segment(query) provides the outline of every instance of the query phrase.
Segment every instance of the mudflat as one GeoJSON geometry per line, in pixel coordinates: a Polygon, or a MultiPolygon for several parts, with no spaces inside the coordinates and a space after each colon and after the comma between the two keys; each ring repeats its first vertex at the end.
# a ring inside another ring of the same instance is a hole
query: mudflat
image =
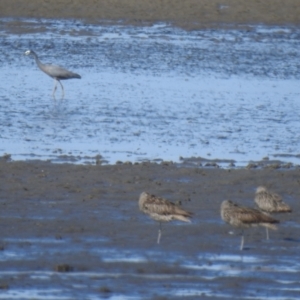
{"type": "Polygon", "coordinates": [[[184,1],[178,0],[111,0],[107,1],[101,0],[97,1],[91,0],[57,1],[53,0],[49,1],[30,0],[32,1],[12,0],[2,0],[0,4],[0,17],[37,18],[63,18],[84,19],[88,22],[121,21],[129,23],[158,22],[169,22],[183,27],[192,29],[205,27],[230,25],[235,24],[262,24],[277,25],[300,24],[300,8],[298,0],[287,0],[283,2],[279,0],[266,0],[262,1],[258,0],[245,1],[241,0],[225,0],[221,1],[215,0],[188,0],[184,1]]]}
{"type": "MultiPolygon", "coordinates": [[[[293,274],[298,265],[294,260],[297,256],[300,241],[298,236],[300,203],[299,169],[275,169],[266,167],[261,169],[220,169],[216,167],[202,167],[180,166],[166,162],[158,164],[152,163],[104,165],[86,165],[56,164],[41,161],[23,162],[9,162],[2,160],[0,164],[0,216],[1,224],[0,239],[1,259],[0,286],[8,294],[16,290],[28,291],[29,287],[51,294],[50,287],[61,291],[59,295],[67,295],[74,299],[81,299],[88,293],[95,295],[108,295],[142,296],[151,299],[164,295],[166,300],[188,287],[197,295],[206,295],[200,290],[203,284],[207,293],[230,295],[249,295],[246,287],[250,284],[259,290],[254,294],[259,298],[266,282],[268,286],[267,295],[280,291],[286,295],[285,285],[281,286],[276,280],[296,282],[293,274]],[[280,219],[279,229],[270,233],[270,240],[266,241],[265,232],[262,228],[246,230],[244,251],[239,250],[240,239],[239,230],[232,228],[220,219],[220,205],[223,200],[229,199],[242,205],[254,207],[254,194],[257,185],[265,185],[282,195],[284,199],[293,209],[292,213],[273,217],[280,219]],[[158,224],[138,210],[138,197],[143,190],[164,197],[193,213],[192,224],[171,223],[163,224],[161,243],[156,245],[158,224]],[[270,277],[278,268],[284,270],[274,277],[270,277]]],[[[223,299],[219,296],[212,299],[223,299]]]]}

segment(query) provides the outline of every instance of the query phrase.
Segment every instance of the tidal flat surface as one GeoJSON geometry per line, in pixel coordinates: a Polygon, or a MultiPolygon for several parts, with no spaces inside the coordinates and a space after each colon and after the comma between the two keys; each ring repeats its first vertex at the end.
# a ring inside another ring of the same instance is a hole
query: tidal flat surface
{"type": "Polygon", "coordinates": [[[1,49],[0,98],[0,154],[9,153],[13,160],[37,159],[77,163],[94,163],[100,158],[104,164],[119,161],[171,160],[177,162],[183,157],[201,157],[207,159],[234,160],[237,166],[243,166],[252,160],[260,160],[266,157],[299,164],[299,64],[300,28],[291,26],[287,27],[243,26],[233,29],[211,29],[187,31],[164,24],[157,24],[150,26],[131,26],[106,24],[90,25],[80,21],[39,20],[27,19],[16,21],[2,18],[0,30],[1,49]],[[51,99],[53,80],[38,69],[32,57],[23,56],[27,48],[36,51],[42,61],[61,65],[80,74],[83,79],[64,81],[65,99],[61,100],[59,85],[55,100],[51,99]]]}
{"type": "Polygon", "coordinates": [[[300,248],[299,229],[300,212],[299,169],[284,170],[239,168],[231,170],[214,168],[184,167],[179,168],[174,164],[143,163],[136,165],[93,165],[59,164],[39,161],[21,162],[6,162],[0,159],[0,218],[1,222],[0,239],[0,299],[69,299],[116,299],[120,300],[135,299],[199,299],[294,300],[299,299],[300,273],[299,252],[300,248]],[[230,199],[242,205],[254,207],[254,193],[257,186],[262,184],[267,185],[280,194],[293,209],[293,213],[273,216],[281,221],[277,231],[270,232],[270,239],[266,240],[265,228],[254,228],[245,231],[245,250],[240,251],[241,231],[224,223],[220,216],[220,205],[223,200],[230,199]],[[160,245],[156,243],[159,225],[138,210],[138,196],[143,191],[147,191],[181,204],[183,208],[193,213],[192,223],[173,222],[162,225],[162,236],[160,245]]]}
{"type": "Polygon", "coordinates": [[[299,299],[299,170],[243,169],[231,170],[195,167],[178,167],[170,163],[113,164],[118,160],[135,162],[168,160],[180,161],[180,157],[202,157],[208,159],[233,160],[239,166],[267,157],[299,164],[299,58],[300,30],[296,27],[241,26],[234,29],[185,31],[165,24],[138,27],[110,24],[90,25],[80,21],[1,19],[0,36],[1,45],[0,54],[0,154],[9,153],[13,161],[0,159],[0,220],[0,299],[211,299],[273,299],[278,300],[299,299]],[[247,231],[245,237],[245,251],[239,251],[240,232],[223,223],[219,215],[220,203],[227,198],[244,205],[252,206],[255,187],[264,184],[281,194],[293,209],[293,214],[275,217],[281,220],[278,231],[270,233],[270,240],[266,241],[264,229],[259,228],[247,231]],[[137,200],[140,193],[145,190],[179,203],[194,214],[191,224],[164,224],[161,245],[156,244],[158,225],[138,211],[137,200]],[[55,101],[51,96],[53,81],[37,68],[32,57],[23,56],[27,48],[36,51],[42,61],[61,65],[80,74],[83,79],[63,81],[66,97],[61,101],[59,88],[55,101]],[[52,164],[44,160],[72,164],[52,164]]]}

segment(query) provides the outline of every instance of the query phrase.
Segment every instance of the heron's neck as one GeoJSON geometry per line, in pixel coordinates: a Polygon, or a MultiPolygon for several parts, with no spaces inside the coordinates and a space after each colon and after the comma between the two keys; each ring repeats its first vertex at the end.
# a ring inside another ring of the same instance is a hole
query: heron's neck
{"type": "Polygon", "coordinates": [[[43,64],[42,64],[37,55],[35,52],[32,52],[32,53],[34,56],[36,62],[39,68],[42,69],[43,64]]]}

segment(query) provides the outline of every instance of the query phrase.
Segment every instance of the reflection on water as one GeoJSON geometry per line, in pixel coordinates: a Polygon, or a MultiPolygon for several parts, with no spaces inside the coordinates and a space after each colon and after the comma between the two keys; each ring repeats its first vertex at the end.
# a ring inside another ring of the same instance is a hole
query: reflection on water
{"type": "MultiPolygon", "coordinates": [[[[276,299],[297,299],[296,295],[299,291],[299,277],[300,265],[290,258],[279,255],[271,258],[267,256],[258,255],[232,254],[220,254],[202,253],[197,257],[193,258],[182,253],[165,253],[163,249],[143,251],[131,248],[125,250],[105,246],[101,246],[101,254],[97,251],[99,243],[88,240],[90,250],[88,254],[90,259],[97,259],[93,270],[80,270],[76,269],[70,272],[57,272],[53,270],[10,270],[9,266],[0,271],[0,282],[5,283],[14,278],[15,284],[11,283],[8,289],[0,292],[0,299],[72,299],[80,297],[87,299],[102,299],[101,290],[108,290],[107,299],[136,299],[152,297],[154,294],[169,297],[182,297],[205,296],[223,299],[235,297],[237,292],[244,291],[239,295],[239,299],[274,299],[274,294],[276,299]],[[253,294],[253,290],[261,291],[253,294]]],[[[35,246],[37,252],[23,246],[24,240],[10,239],[17,249],[18,256],[11,257],[6,254],[7,250],[0,252],[7,262],[18,259],[21,267],[24,263],[24,253],[39,262],[55,260],[58,254],[63,260],[82,252],[87,241],[83,238],[79,245],[77,240],[69,240],[62,253],[57,243],[49,244],[49,239],[41,239],[35,246]]]]}
{"type": "MultiPolygon", "coordinates": [[[[170,254],[160,250],[154,251],[142,251],[135,249],[124,250],[113,248],[102,247],[101,256],[93,248],[89,253],[89,259],[98,257],[98,262],[95,270],[76,270],[69,272],[58,272],[51,270],[0,270],[0,283],[10,282],[11,277],[20,283],[16,285],[12,284],[7,291],[0,292],[0,299],[74,299],[73,297],[84,297],[84,299],[98,299],[101,288],[109,290],[107,299],[136,299],[153,296],[153,292],[160,296],[185,297],[201,296],[214,297],[214,299],[224,299],[235,296],[237,292],[243,291],[238,299],[261,299],[263,294],[265,299],[296,299],[295,293],[299,292],[299,277],[300,265],[294,261],[285,257],[278,256],[275,261],[269,261],[269,257],[258,255],[241,255],[229,254],[221,255],[202,253],[198,258],[186,257],[182,254],[171,253],[173,262],[166,262],[170,254]],[[264,291],[255,295],[252,293],[253,289],[264,291]],[[123,252],[125,256],[115,255],[123,252]],[[252,289],[248,289],[250,280],[252,289]],[[35,289],[26,288],[34,285],[35,289]],[[265,286],[269,286],[266,292],[265,286]],[[150,259],[154,255],[154,260],[150,259]],[[155,270],[154,265],[158,265],[155,270]]],[[[34,245],[40,250],[32,254],[38,261],[42,261],[45,251],[43,247],[47,244],[47,256],[54,258],[57,253],[57,244],[48,244],[50,239],[43,239],[34,245]]],[[[73,241],[69,241],[69,254],[84,251],[86,241],[83,239],[80,245],[75,246],[73,241]]],[[[19,261],[24,263],[24,254],[30,254],[22,246],[17,254],[19,261]]],[[[10,239],[10,244],[22,244],[18,239],[10,239]]],[[[68,256],[68,249],[60,254],[65,260],[68,256]]],[[[6,255],[6,261],[13,259],[6,255]]],[[[7,251],[2,251],[2,255],[7,251]]]]}
{"type": "Polygon", "coordinates": [[[299,164],[298,150],[299,132],[298,127],[300,106],[298,81],[299,43],[300,29],[292,27],[250,27],[246,30],[203,30],[188,32],[162,24],[146,27],[87,25],[77,21],[43,21],[42,28],[40,22],[26,19],[23,26],[35,27],[35,33],[15,35],[3,30],[0,38],[2,46],[1,51],[3,58],[0,77],[1,100],[0,117],[1,132],[0,154],[11,153],[13,159],[50,159],[54,161],[68,161],[72,163],[95,163],[99,157],[104,162],[153,160],[158,159],[178,161],[180,157],[194,157],[233,159],[240,165],[245,165],[251,160],[260,160],[266,156],[299,164]],[[62,65],[81,74],[83,79],[64,81],[66,100],[53,100],[51,96],[53,81],[38,69],[33,59],[22,54],[29,48],[35,49],[43,63],[50,62],[62,65]],[[65,33],[61,37],[62,27],[65,33]]]}
{"type": "Polygon", "coordinates": [[[62,290],[60,289],[50,289],[44,290],[32,289],[27,291],[22,290],[18,290],[8,291],[4,294],[0,294],[0,299],[36,299],[55,300],[68,300],[71,298],[67,296],[61,296],[62,290]]]}
{"type": "Polygon", "coordinates": [[[253,256],[246,255],[240,254],[241,255],[225,254],[221,254],[219,255],[207,255],[201,256],[198,258],[204,259],[208,259],[216,261],[220,260],[223,261],[223,260],[228,261],[248,263],[260,263],[262,262],[261,258],[260,258],[253,256]]]}

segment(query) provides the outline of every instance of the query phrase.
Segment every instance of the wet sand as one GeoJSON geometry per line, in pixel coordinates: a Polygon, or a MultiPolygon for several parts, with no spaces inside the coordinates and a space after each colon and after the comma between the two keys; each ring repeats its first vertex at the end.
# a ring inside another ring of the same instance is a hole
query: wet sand
{"type": "Polygon", "coordinates": [[[111,21],[118,22],[121,20],[127,23],[162,22],[169,22],[190,29],[238,24],[263,24],[276,25],[299,24],[300,20],[300,8],[297,0],[288,0],[283,3],[279,0],[266,0],[262,1],[258,0],[247,1],[239,0],[225,0],[221,1],[213,0],[189,0],[185,1],[177,0],[156,0],[152,1],[142,0],[114,0],[106,1],[82,0],[64,1],[45,1],[33,0],[25,2],[21,0],[2,0],[0,4],[0,17],[51,18],[65,18],[84,19],[88,22],[96,22],[111,21]]]}
{"type": "MultiPolygon", "coordinates": [[[[42,288],[47,281],[46,291],[51,287],[64,288],[64,293],[73,291],[79,300],[81,294],[71,286],[76,285],[100,295],[108,291],[109,295],[145,295],[151,299],[166,292],[169,296],[163,299],[173,299],[171,291],[178,290],[183,283],[209,286],[222,285],[222,293],[248,296],[247,284],[260,285],[269,280],[268,287],[281,288],[270,276],[275,264],[279,268],[278,258],[285,260],[283,268],[288,260],[293,261],[297,256],[300,241],[298,237],[300,210],[299,170],[265,168],[259,169],[225,169],[202,167],[177,166],[170,163],[154,164],[149,163],[87,166],[36,161],[30,162],[8,162],[3,159],[0,163],[0,174],[1,180],[0,199],[1,211],[0,255],[1,261],[0,284],[4,290],[26,289],[31,286],[42,288]],[[293,209],[293,213],[276,217],[282,221],[277,232],[270,232],[271,240],[265,241],[265,230],[259,228],[246,231],[244,258],[221,267],[216,278],[208,280],[202,278],[216,262],[214,257],[232,257],[241,255],[239,231],[231,228],[221,220],[219,210],[221,202],[227,198],[244,205],[254,206],[254,189],[262,183],[282,195],[293,209]],[[158,225],[138,210],[138,196],[143,191],[148,191],[179,203],[194,214],[192,224],[164,224],[161,245],[156,244],[158,225]],[[183,267],[191,259],[208,271],[201,271],[199,276],[196,270],[183,267]],[[267,258],[267,262],[242,263],[247,255],[267,258]],[[242,276],[238,284],[232,286],[232,271],[250,274],[242,276]],[[58,280],[60,275],[68,273],[72,280],[58,280]],[[135,261],[135,254],[142,257],[141,261],[135,261]],[[255,271],[254,279],[251,274],[254,267],[255,271]],[[157,289],[153,289],[153,284],[158,284],[157,289]],[[101,274],[107,274],[104,281],[101,274]],[[175,288],[170,288],[179,280],[175,288]],[[233,230],[234,235],[227,234],[233,230]],[[92,282],[97,284],[91,288],[92,282]]],[[[292,280],[282,272],[281,280],[292,280]]]]}

